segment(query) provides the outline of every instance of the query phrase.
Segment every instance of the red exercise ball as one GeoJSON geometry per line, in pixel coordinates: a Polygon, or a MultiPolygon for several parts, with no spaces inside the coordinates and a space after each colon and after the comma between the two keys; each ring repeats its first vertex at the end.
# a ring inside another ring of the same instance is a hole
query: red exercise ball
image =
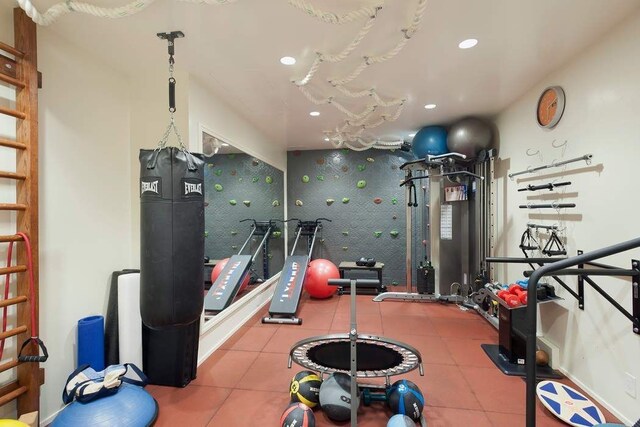
{"type": "Polygon", "coordinates": [[[338,268],[331,261],[324,259],[317,259],[310,262],[306,273],[304,285],[305,289],[312,297],[324,299],[332,296],[337,291],[337,287],[328,285],[328,280],[341,278],[338,268]]]}
{"type": "MultiPolygon", "coordinates": [[[[219,261],[212,270],[211,276],[211,280],[212,284],[216,281],[218,277],[228,262],[230,258],[226,258],[219,261]]],[[[247,287],[249,283],[251,275],[247,274],[240,287],[238,293],[243,292],[247,287]]]]}

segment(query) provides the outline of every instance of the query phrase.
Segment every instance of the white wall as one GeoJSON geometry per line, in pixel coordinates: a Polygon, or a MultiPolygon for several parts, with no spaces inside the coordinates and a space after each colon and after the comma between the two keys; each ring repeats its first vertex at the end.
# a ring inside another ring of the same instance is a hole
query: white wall
{"type": "MultiPolygon", "coordinates": [[[[640,121],[638,115],[640,98],[640,12],[629,18],[596,44],[562,68],[547,77],[497,117],[501,144],[497,188],[498,195],[497,218],[498,226],[496,255],[521,256],[518,246],[527,221],[566,226],[567,246],[570,254],[575,254],[577,249],[588,251],[640,236],[637,220],[640,201],[635,198],[640,145],[640,121]],[[566,91],[567,106],[560,124],[551,132],[538,127],[535,117],[537,98],[548,85],[561,85],[566,91]],[[529,202],[548,203],[556,199],[545,192],[517,192],[517,188],[532,184],[545,183],[553,180],[569,180],[573,185],[562,188],[563,202],[576,202],[577,208],[561,212],[572,216],[560,218],[554,210],[525,211],[516,206],[529,202]],[[593,154],[593,164],[589,168],[582,162],[539,173],[540,178],[532,181],[512,181],[505,177],[507,173],[587,154],[593,154]],[[552,177],[540,175],[562,171],[566,173],[552,177]],[[527,149],[540,152],[535,156],[526,156],[527,149]],[[554,139],[557,145],[567,141],[563,148],[552,148],[554,139]],[[526,199],[534,195],[548,197],[552,199],[526,199]],[[580,173],[570,174],[574,169],[581,169],[580,173]]],[[[640,335],[633,334],[631,323],[591,289],[586,290],[585,311],[578,310],[576,301],[566,291],[558,290],[565,301],[541,306],[539,333],[561,350],[560,367],[628,423],[640,419],[640,402],[624,392],[623,374],[627,371],[640,381],[640,335]]],[[[631,283],[629,279],[594,278],[625,307],[631,312],[631,283]]],[[[640,249],[606,259],[607,263],[629,268],[631,258],[640,258],[640,249]]],[[[496,279],[509,283],[519,278],[523,267],[498,268],[496,279]]],[[[576,289],[576,278],[566,277],[567,282],[576,289]]]]}
{"type": "Polygon", "coordinates": [[[40,244],[41,334],[49,349],[50,357],[44,366],[46,370],[46,382],[42,390],[41,408],[43,420],[61,407],[61,390],[68,375],[75,368],[76,352],[76,324],[79,319],[88,315],[105,313],[111,272],[128,266],[131,259],[131,219],[129,105],[129,94],[122,75],[90,53],[78,50],[47,29],[40,27],[38,31],[39,67],[43,74],[43,88],[40,92],[40,244]]]}
{"type": "Polygon", "coordinates": [[[236,147],[282,170],[286,170],[286,149],[283,141],[272,141],[263,134],[248,121],[214,95],[200,82],[192,78],[189,87],[189,114],[190,146],[195,151],[201,150],[201,135],[200,128],[203,127],[211,132],[215,136],[219,137],[229,142],[236,147]]]}

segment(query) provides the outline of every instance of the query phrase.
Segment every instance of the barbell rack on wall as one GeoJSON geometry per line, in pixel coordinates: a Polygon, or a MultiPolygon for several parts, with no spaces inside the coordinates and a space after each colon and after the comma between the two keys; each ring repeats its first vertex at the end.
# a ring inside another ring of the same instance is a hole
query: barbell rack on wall
{"type": "MultiPolygon", "coordinates": [[[[527,303],[526,324],[526,395],[526,427],[536,427],[536,375],[537,367],[535,361],[536,357],[537,331],[537,298],[529,298],[527,303]]],[[[541,277],[555,274],[570,267],[589,265],[595,260],[640,247],[640,237],[586,253],[581,253],[576,256],[545,265],[533,272],[529,280],[529,287],[536,288],[541,277]]],[[[634,271],[632,287],[633,321],[633,332],[640,335],[640,297],[639,292],[640,264],[639,260],[632,260],[632,267],[634,271]]],[[[600,293],[605,294],[603,290],[594,288],[600,293]]],[[[592,280],[590,279],[586,282],[592,285],[592,280]]],[[[618,308],[619,304],[615,303],[614,307],[618,308]]],[[[602,270],[612,269],[607,267],[602,270]]],[[[581,273],[578,277],[585,275],[581,273]]]]}
{"type": "Polygon", "coordinates": [[[581,161],[585,161],[589,164],[593,156],[592,154],[587,154],[580,157],[575,158],[557,162],[555,161],[549,164],[533,168],[530,167],[525,170],[518,172],[508,174],[509,178],[512,178],[516,176],[527,174],[546,169],[551,168],[562,166],[567,164],[576,162],[581,161]]]}
{"type": "Polygon", "coordinates": [[[557,187],[572,185],[571,184],[570,180],[565,182],[553,183],[551,182],[546,184],[534,185],[528,185],[527,187],[518,189],[518,192],[529,191],[535,191],[544,189],[548,189],[550,191],[554,190],[557,187]]]}
{"type": "Polygon", "coordinates": [[[527,226],[529,228],[539,229],[554,230],[558,230],[560,226],[556,225],[545,225],[532,223],[528,223],[527,226]]]}
{"type": "Polygon", "coordinates": [[[524,209],[554,209],[573,208],[577,207],[575,203],[550,203],[548,204],[529,204],[519,205],[519,208],[524,209]]]}

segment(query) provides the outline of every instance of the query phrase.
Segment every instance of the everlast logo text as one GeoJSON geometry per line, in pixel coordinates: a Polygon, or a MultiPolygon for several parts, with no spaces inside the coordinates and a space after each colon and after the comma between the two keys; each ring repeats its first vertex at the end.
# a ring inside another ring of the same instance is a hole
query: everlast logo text
{"type": "Polygon", "coordinates": [[[184,183],[185,187],[184,189],[185,193],[183,194],[187,195],[193,193],[197,193],[202,195],[202,184],[200,183],[197,184],[193,183],[186,182],[184,183]]]}
{"type": "Polygon", "coordinates": [[[159,194],[158,187],[159,182],[157,179],[156,181],[144,182],[146,181],[141,181],[141,194],[149,192],[152,193],[159,194]]]}

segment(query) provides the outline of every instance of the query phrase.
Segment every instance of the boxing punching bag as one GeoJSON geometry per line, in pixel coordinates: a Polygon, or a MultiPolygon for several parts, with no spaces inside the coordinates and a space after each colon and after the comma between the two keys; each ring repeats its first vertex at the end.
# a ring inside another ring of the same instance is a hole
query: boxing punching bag
{"type": "Polygon", "coordinates": [[[143,367],[151,383],[164,385],[185,386],[195,377],[200,318],[204,301],[204,163],[200,154],[192,154],[183,149],[168,147],[160,149],[140,151],[141,248],[140,279],[140,307],[143,326],[143,367]]]}

